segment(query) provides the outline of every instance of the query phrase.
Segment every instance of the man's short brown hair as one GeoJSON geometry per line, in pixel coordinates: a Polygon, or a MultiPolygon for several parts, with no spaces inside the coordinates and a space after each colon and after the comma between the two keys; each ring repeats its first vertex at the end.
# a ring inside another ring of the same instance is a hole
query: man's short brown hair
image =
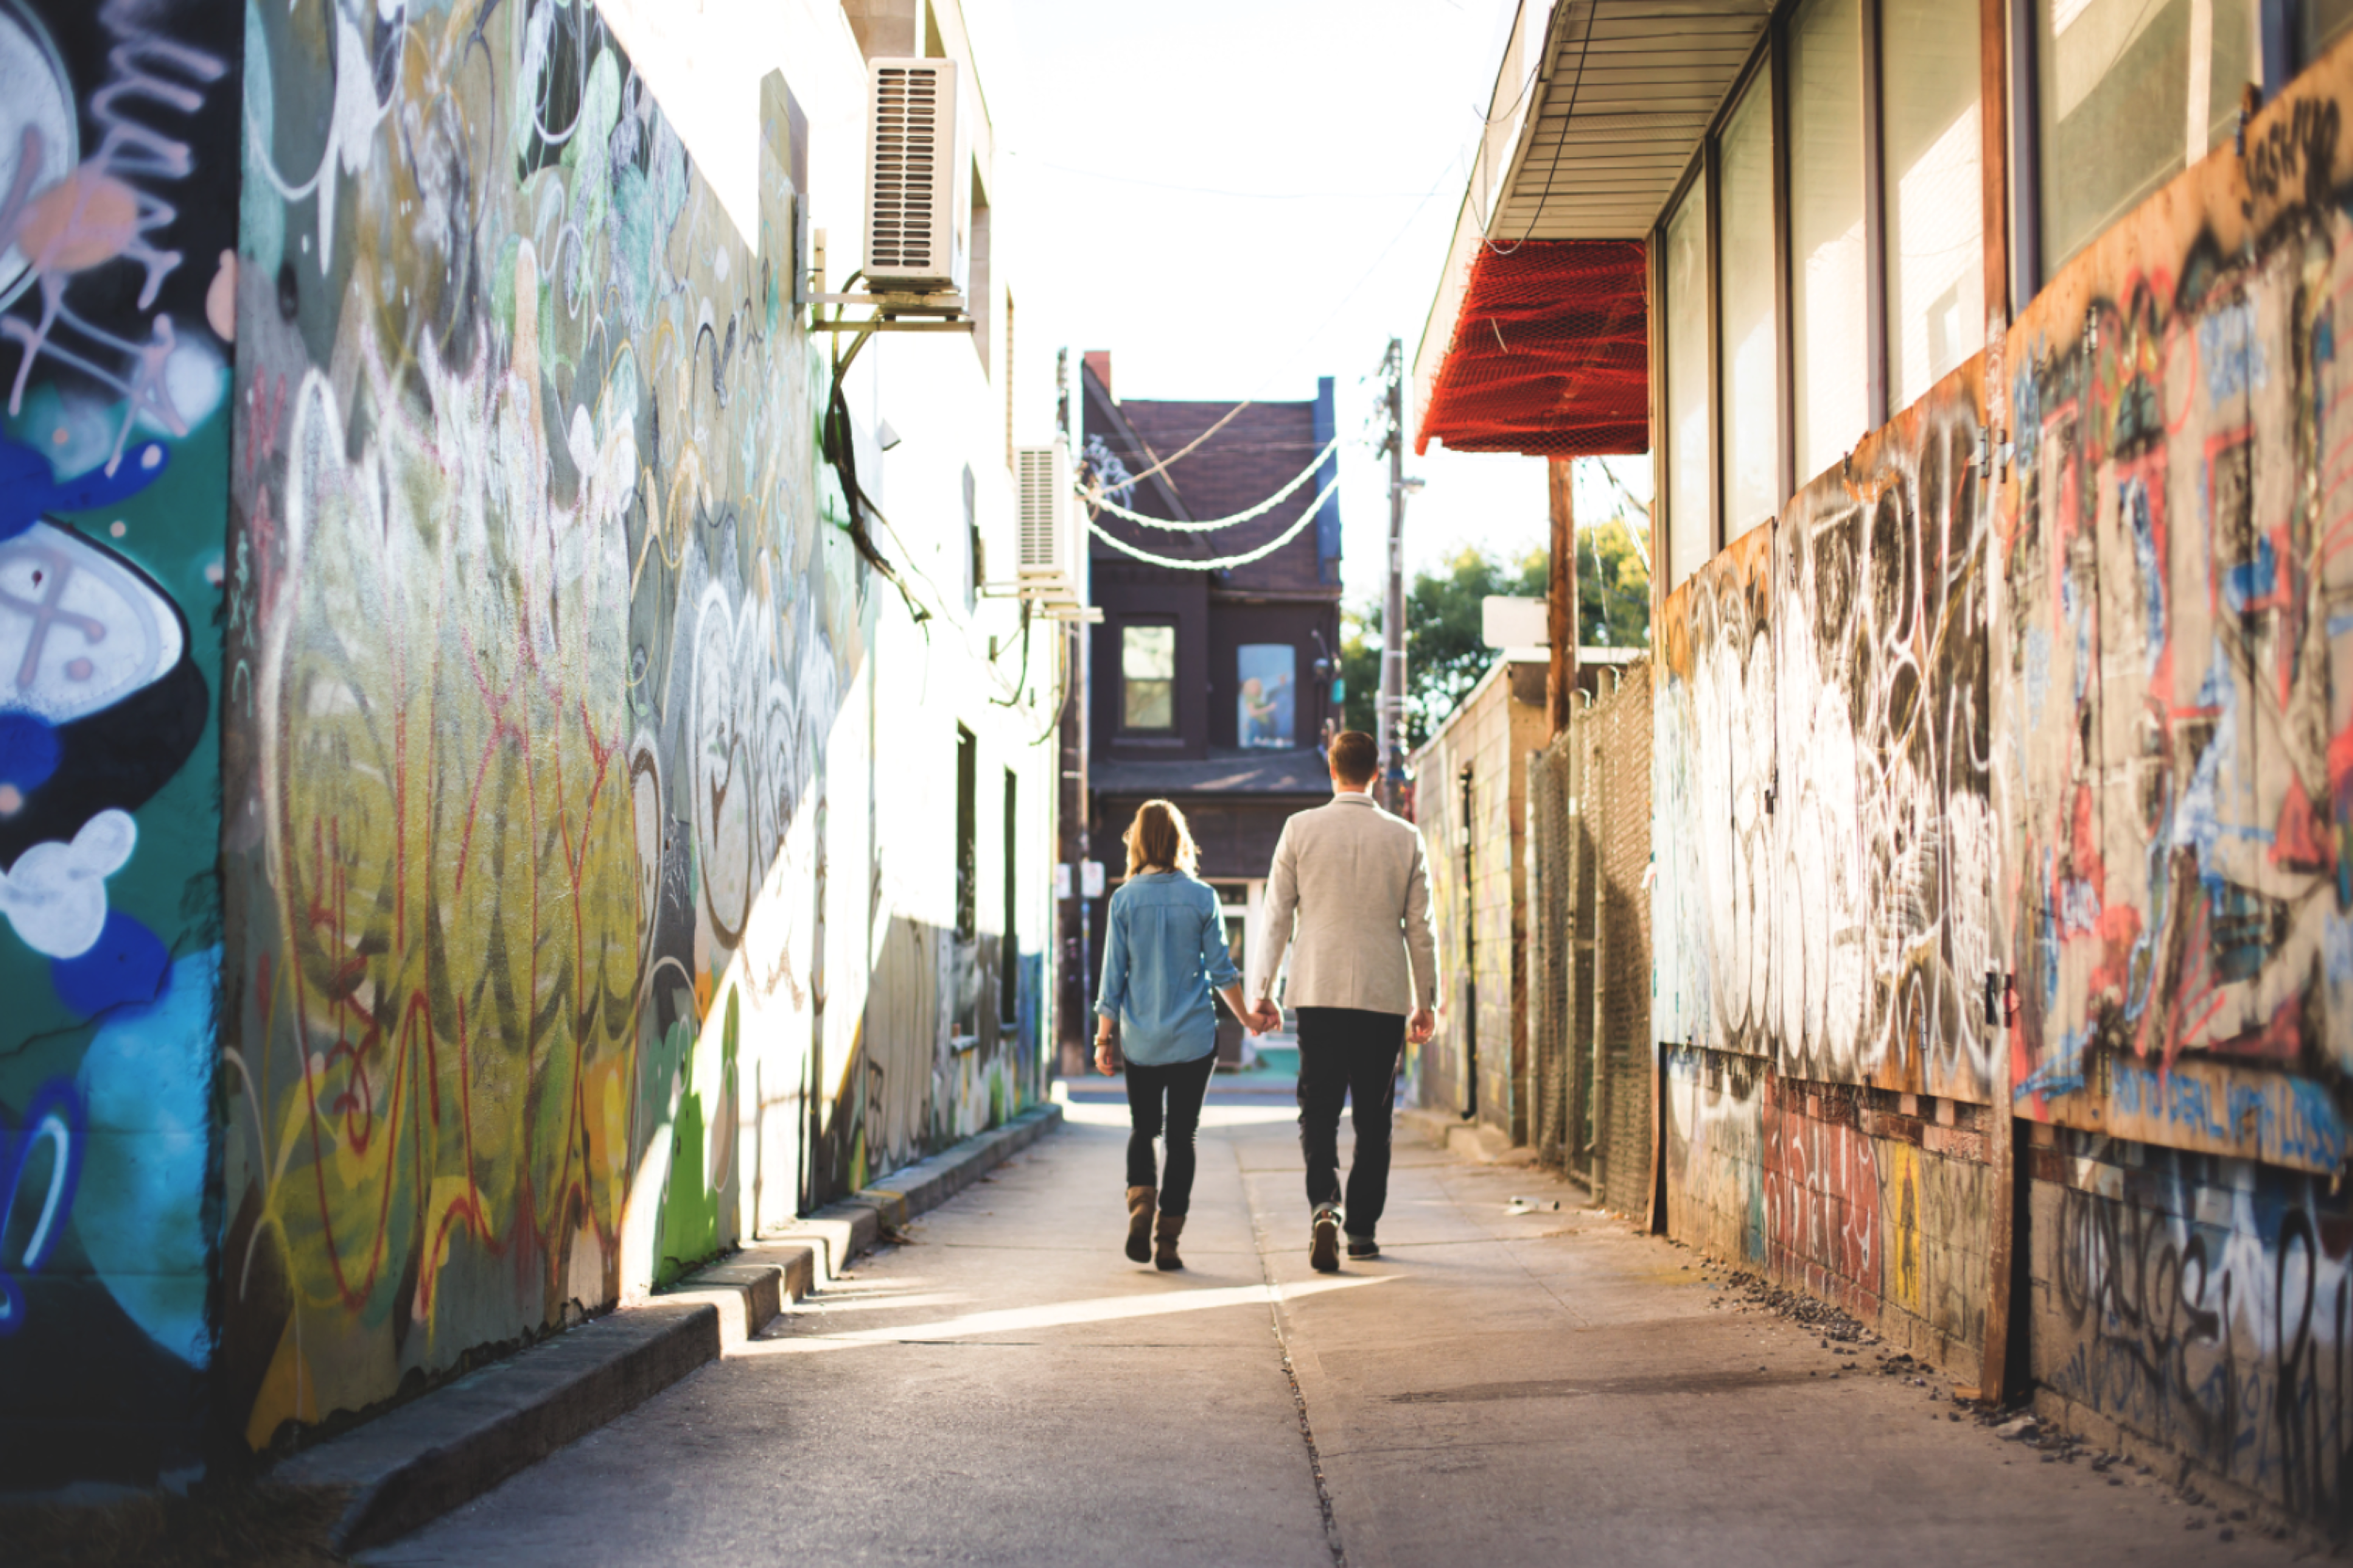
{"type": "Polygon", "coordinates": [[[1378,745],[1373,737],[1364,732],[1349,730],[1338,734],[1332,743],[1328,755],[1329,769],[1340,782],[1353,787],[1361,787],[1373,780],[1378,770],[1378,745]]]}

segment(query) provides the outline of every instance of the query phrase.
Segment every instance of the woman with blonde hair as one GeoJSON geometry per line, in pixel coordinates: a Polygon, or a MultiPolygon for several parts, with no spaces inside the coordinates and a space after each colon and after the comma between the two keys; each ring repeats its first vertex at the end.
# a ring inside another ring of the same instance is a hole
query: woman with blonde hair
{"type": "Polygon", "coordinates": [[[1216,892],[1193,874],[1198,854],[1181,810],[1164,799],[1145,801],[1124,836],[1128,877],[1112,896],[1097,1011],[1096,1068],[1107,1077],[1112,1073],[1112,1023],[1116,1017],[1132,1127],[1128,1155],[1128,1258],[1178,1270],[1177,1241],[1185,1223],[1195,1169],[1194,1140],[1214,1061],[1216,1016],[1211,994],[1222,994],[1234,1016],[1249,1023],[1216,892]],[[1165,1133],[1165,1166],[1156,1176],[1155,1141],[1165,1133]]]}

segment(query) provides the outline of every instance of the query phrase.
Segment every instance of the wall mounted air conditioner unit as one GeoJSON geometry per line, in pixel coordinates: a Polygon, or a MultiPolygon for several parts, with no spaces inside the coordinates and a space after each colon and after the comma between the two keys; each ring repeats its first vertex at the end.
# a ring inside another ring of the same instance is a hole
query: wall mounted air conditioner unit
{"type": "Polygon", "coordinates": [[[868,286],[876,293],[962,294],[967,286],[970,223],[970,154],[965,136],[957,64],[949,58],[885,57],[870,60],[864,271],[868,286]]]}
{"type": "Polygon", "coordinates": [[[1082,601],[1086,561],[1084,519],[1073,491],[1067,441],[1059,438],[1049,446],[1024,446],[1016,450],[1018,591],[1024,597],[1048,603],[1077,604],[1082,601]]]}

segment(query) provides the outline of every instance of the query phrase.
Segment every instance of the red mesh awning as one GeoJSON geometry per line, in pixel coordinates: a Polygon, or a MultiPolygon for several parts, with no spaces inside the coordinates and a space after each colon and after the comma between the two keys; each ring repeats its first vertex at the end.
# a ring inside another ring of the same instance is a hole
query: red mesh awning
{"type": "Polygon", "coordinates": [[[1649,449],[1647,390],[1646,246],[1641,241],[1529,241],[1504,249],[1481,244],[1473,262],[1451,343],[1433,385],[1415,446],[1419,454],[1434,436],[1450,449],[1557,456],[1639,455],[1649,449]]]}

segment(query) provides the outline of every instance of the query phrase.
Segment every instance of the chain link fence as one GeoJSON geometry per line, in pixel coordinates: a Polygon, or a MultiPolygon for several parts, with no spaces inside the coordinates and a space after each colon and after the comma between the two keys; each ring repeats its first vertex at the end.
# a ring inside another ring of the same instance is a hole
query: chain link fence
{"type": "Polygon", "coordinates": [[[1651,671],[1647,662],[1598,673],[1602,691],[1592,702],[1579,696],[1568,730],[1528,757],[1528,1022],[1530,1043],[1531,1139],[1541,1159],[1586,1180],[1600,1204],[1637,1213],[1647,1208],[1652,1177],[1654,1054],[1649,1037],[1651,964],[1648,872],[1650,857],[1651,671]]]}

